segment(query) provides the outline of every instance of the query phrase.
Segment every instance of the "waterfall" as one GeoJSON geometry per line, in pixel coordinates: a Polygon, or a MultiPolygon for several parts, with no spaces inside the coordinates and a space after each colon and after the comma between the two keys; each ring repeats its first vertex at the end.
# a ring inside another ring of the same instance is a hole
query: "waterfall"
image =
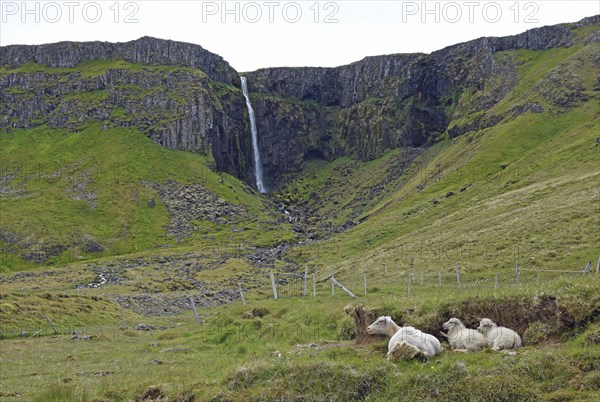
{"type": "Polygon", "coordinates": [[[252,142],[254,161],[254,170],[256,181],[257,190],[261,193],[265,193],[266,189],[263,183],[263,177],[262,166],[260,158],[260,154],[258,146],[258,137],[254,113],[248,93],[247,86],[246,77],[240,77],[241,81],[242,88],[243,94],[245,98],[249,117],[250,121],[252,142]]]}

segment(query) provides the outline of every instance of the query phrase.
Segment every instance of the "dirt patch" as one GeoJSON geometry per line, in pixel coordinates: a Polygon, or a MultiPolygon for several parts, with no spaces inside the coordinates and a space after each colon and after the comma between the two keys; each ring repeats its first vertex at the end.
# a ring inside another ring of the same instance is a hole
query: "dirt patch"
{"type": "Polygon", "coordinates": [[[166,400],[166,396],[163,390],[159,387],[151,387],[136,397],[135,401],[138,402],[149,401],[153,401],[157,402],[166,400]]]}
{"type": "Polygon", "coordinates": [[[178,394],[173,401],[174,402],[195,402],[195,396],[192,394],[183,392],[183,393],[178,394]]]}
{"type": "MultiPolygon", "coordinates": [[[[489,318],[499,325],[513,329],[522,336],[532,324],[536,326],[542,326],[553,329],[546,337],[559,338],[573,335],[578,328],[584,327],[590,322],[594,322],[598,317],[598,310],[593,308],[585,308],[585,315],[580,311],[574,311],[566,305],[559,304],[555,296],[535,296],[530,298],[514,298],[502,300],[488,300],[476,298],[463,301],[452,307],[443,306],[429,318],[419,317],[412,317],[409,322],[418,321],[414,325],[424,332],[431,334],[443,340],[440,333],[443,323],[453,317],[460,318],[468,328],[477,328],[482,318],[489,318]]],[[[344,311],[352,317],[356,331],[356,344],[369,344],[385,339],[385,337],[368,335],[365,328],[381,315],[390,315],[398,325],[402,326],[404,321],[401,313],[397,311],[390,311],[375,307],[348,305],[344,311]]]]}
{"type": "Polygon", "coordinates": [[[576,323],[568,312],[560,308],[555,297],[548,296],[546,297],[534,297],[529,300],[523,299],[493,300],[470,300],[462,302],[455,308],[442,311],[439,315],[439,319],[431,327],[423,329],[433,334],[437,334],[445,321],[453,317],[460,318],[467,327],[476,328],[482,318],[489,318],[498,324],[512,329],[522,335],[531,323],[540,322],[553,327],[556,333],[563,333],[573,328],[576,323]]]}
{"type": "MultiPolygon", "coordinates": [[[[382,341],[387,339],[387,337],[383,335],[371,335],[367,333],[366,328],[376,320],[379,316],[383,315],[380,309],[367,307],[362,305],[357,306],[347,305],[344,310],[345,310],[346,314],[350,315],[354,322],[356,337],[355,343],[358,345],[366,345],[382,341]]],[[[396,317],[394,320],[398,325],[402,325],[400,320],[396,321],[396,317]]]]}
{"type": "Polygon", "coordinates": [[[241,313],[239,317],[247,319],[258,318],[256,317],[261,318],[269,314],[269,310],[264,308],[253,308],[252,310],[245,312],[241,313]]]}

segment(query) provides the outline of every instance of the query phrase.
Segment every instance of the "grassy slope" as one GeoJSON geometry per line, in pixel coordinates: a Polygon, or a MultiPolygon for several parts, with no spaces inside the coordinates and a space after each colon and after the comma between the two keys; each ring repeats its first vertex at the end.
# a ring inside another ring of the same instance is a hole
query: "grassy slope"
{"type": "MultiPolygon", "coordinates": [[[[559,343],[555,341],[525,347],[512,357],[490,351],[474,354],[452,353],[445,352],[424,364],[416,361],[393,363],[385,362],[385,342],[359,348],[347,339],[349,318],[341,312],[349,299],[344,294],[332,298],[322,294],[316,299],[255,300],[245,307],[239,304],[210,311],[201,327],[196,326],[190,314],[168,319],[151,319],[151,324],[164,325],[167,329],[149,332],[89,327],[88,335],[95,336],[89,341],[71,341],[68,336],[2,341],[2,365],[12,369],[2,371],[1,400],[73,401],[80,400],[128,401],[155,387],[172,400],[185,395],[194,395],[198,401],[219,400],[394,400],[401,394],[410,400],[462,400],[459,395],[468,400],[593,400],[599,391],[600,347],[589,342],[600,329],[593,325],[587,330],[580,328],[575,337],[559,343]],[[256,307],[263,311],[264,317],[249,317],[245,314],[256,307]]],[[[501,310],[503,301],[518,298],[533,300],[539,295],[558,295],[562,313],[588,310],[598,299],[598,284],[590,283],[587,278],[576,278],[538,287],[508,288],[485,292],[478,289],[460,294],[449,288],[435,289],[425,297],[368,295],[361,302],[382,308],[393,315],[402,314],[406,323],[417,325],[434,319],[445,310],[466,301],[476,304],[482,299],[494,302],[501,310]]]]}
{"type": "MultiPolygon", "coordinates": [[[[330,299],[322,290],[317,299],[270,301],[261,294],[249,293],[247,306],[236,305],[204,312],[206,326],[198,330],[190,315],[151,322],[175,327],[151,333],[123,331],[101,333],[96,342],[73,342],[63,337],[2,341],[2,364],[12,368],[2,371],[1,400],[79,400],[83,399],[130,400],[154,386],[173,398],[194,394],[198,400],[267,400],[280,399],[302,400],[395,400],[400,395],[409,400],[595,400],[600,392],[599,344],[586,341],[599,324],[577,327],[574,338],[526,347],[513,357],[487,352],[469,355],[445,353],[425,364],[414,362],[386,364],[382,345],[362,349],[342,340],[347,334],[348,318],[341,312],[348,300],[343,294],[330,299]],[[269,310],[264,318],[243,318],[243,313],[255,308],[269,310]],[[316,340],[321,349],[296,347],[316,340]],[[165,348],[191,348],[184,353],[165,352],[165,348]]],[[[363,199],[365,192],[378,185],[378,178],[390,174],[401,150],[392,151],[379,160],[362,165],[346,158],[326,165],[313,161],[304,177],[291,185],[286,196],[307,199],[313,190],[329,201],[319,206],[324,215],[340,224],[357,211],[365,222],[323,243],[295,249],[294,258],[328,272],[331,264],[337,264],[336,276],[343,281],[354,277],[364,262],[436,271],[460,262],[469,281],[503,269],[512,271],[517,257],[525,268],[579,268],[588,260],[598,258],[599,147],[597,141],[600,122],[595,98],[566,109],[547,104],[536,89],[558,90],[547,82],[548,73],[590,50],[578,48],[565,51],[559,56],[554,52],[508,52],[507,56],[529,62],[519,66],[520,93],[511,93],[489,113],[503,112],[524,101],[540,101],[546,109],[543,114],[526,113],[479,132],[444,141],[427,150],[402,175],[390,178],[381,198],[363,199]]],[[[576,315],[598,309],[598,281],[597,276],[527,284],[493,291],[474,286],[457,293],[453,287],[414,287],[415,297],[407,298],[398,270],[388,273],[359,301],[383,307],[392,314],[400,311],[408,324],[423,325],[464,300],[496,302],[513,298],[533,300],[540,295],[555,295],[560,306],[576,315]]],[[[172,166],[158,177],[195,181],[198,177],[194,170],[207,162],[196,155],[163,150],[128,131],[123,131],[145,143],[157,162],[172,154],[172,166]],[[181,172],[180,158],[189,158],[188,172],[181,172]]],[[[1,309],[9,309],[22,301],[24,308],[47,301],[52,315],[63,311],[56,300],[26,295],[22,300],[13,293],[5,297],[1,309]]],[[[210,185],[220,196],[233,202],[238,195],[241,203],[258,202],[231,178],[223,177],[234,189],[210,185]]],[[[577,70],[589,96],[598,96],[590,90],[594,70],[586,61],[577,70]]],[[[89,315],[115,321],[115,307],[105,314],[100,305],[89,315]]],[[[229,266],[205,273],[220,278],[228,275],[229,266]]],[[[91,295],[102,295],[103,289],[90,290],[91,295]]],[[[87,220],[83,215],[76,219],[85,226],[87,220]]],[[[62,285],[53,282],[57,293],[62,285]]]]}
{"type": "MultiPolygon", "coordinates": [[[[204,156],[188,152],[170,150],[157,145],[136,130],[128,129],[103,129],[97,124],[75,134],[43,127],[0,134],[0,155],[5,173],[19,172],[10,185],[14,188],[24,191],[25,198],[2,198],[0,226],[6,230],[47,243],[73,243],[82,234],[91,234],[105,246],[107,255],[130,253],[164,247],[190,247],[203,241],[259,244],[266,245],[291,236],[285,225],[276,228],[261,198],[248,187],[226,174],[216,174],[210,168],[210,161],[204,156]],[[227,202],[247,208],[249,219],[239,223],[249,230],[234,232],[207,222],[202,223],[211,228],[211,240],[202,239],[200,233],[181,243],[168,236],[164,227],[169,221],[168,211],[160,201],[157,192],[143,186],[142,181],[164,182],[172,180],[185,184],[201,184],[227,202]],[[86,181],[85,177],[89,178],[84,192],[95,192],[95,209],[85,201],[71,199],[71,186],[86,181]],[[157,202],[155,208],[149,208],[147,201],[153,197],[157,202]],[[263,230],[263,225],[271,230],[263,230]]],[[[23,269],[31,266],[21,262],[19,255],[5,253],[3,263],[4,269],[23,269]]],[[[49,262],[56,264],[68,262],[73,252],[67,251],[49,262]]],[[[78,252],[84,257],[99,257],[78,252]]]]}
{"type": "MultiPolygon", "coordinates": [[[[442,267],[450,268],[456,261],[463,263],[470,272],[511,269],[518,258],[527,269],[579,269],[589,260],[597,260],[600,238],[598,232],[599,167],[600,148],[597,143],[600,115],[596,104],[597,92],[592,91],[595,75],[591,56],[598,46],[578,47],[574,50],[551,51],[506,52],[516,59],[530,62],[519,66],[517,94],[511,93],[488,113],[493,114],[512,109],[515,105],[538,101],[546,108],[543,114],[524,113],[515,118],[508,117],[495,126],[440,143],[429,149],[401,176],[386,185],[390,189],[376,205],[363,209],[363,223],[325,243],[302,249],[298,258],[318,266],[338,264],[338,271],[362,269],[362,260],[372,264],[415,265],[424,270],[442,267]],[[561,90],[561,82],[551,79],[554,72],[573,65],[589,99],[566,108],[551,105],[538,93],[561,90]],[[536,81],[535,92],[531,87],[530,81],[536,81]]],[[[373,165],[349,161],[342,162],[354,167],[351,174],[339,177],[338,160],[321,169],[313,187],[292,185],[290,191],[305,194],[315,191],[324,191],[328,199],[352,198],[354,189],[370,188],[369,171],[375,176],[388,169],[393,152],[373,165]]],[[[321,209],[330,217],[331,204],[321,209]]]]}

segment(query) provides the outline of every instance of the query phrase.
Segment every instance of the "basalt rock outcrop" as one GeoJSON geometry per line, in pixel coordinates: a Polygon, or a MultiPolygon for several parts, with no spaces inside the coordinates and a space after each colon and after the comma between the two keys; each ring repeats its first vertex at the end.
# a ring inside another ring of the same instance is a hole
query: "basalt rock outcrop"
{"type": "Polygon", "coordinates": [[[150,65],[181,66],[199,69],[206,73],[211,79],[229,84],[237,83],[238,74],[222,57],[208,51],[198,45],[168,40],[161,40],[150,37],[143,37],[137,40],[122,43],[98,42],[62,42],[42,45],[26,46],[19,45],[2,47],[0,51],[1,65],[16,66],[31,62],[57,68],[73,68],[85,62],[100,60],[119,60],[150,65]]]}
{"type": "MultiPolygon", "coordinates": [[[[511,113],[540,112],[544,108],[537,103],[526,102],[504,115],[486,116],[450,127],[451,120],[457,116],[470,115],[489,109],[513,89],[517,81],[516,64],[510,57],[498,57],[499,52],[520,49],[541,50],[578,44],[591,45],[598,41],[597,30],[582,38],[577,29],[600,25],[600,16],[593,16],[576,23],[537,28],[518,35],[501,38],[482,38],[453,46],[428,54],[402,54],[372,57],[338,68],[268,68],[247,74],[249,89],[257,120],[260,150],[267,189],[276,189],[288,175],[299,170],[306,159],[332,159],[347,155],[366,161],[377,158],[387,150],[399,147],[422,147],[433,143],[444,133],[454,136],[494,124],[511,113]],[[477,94],[465,101],[465,94],[477,94]]],[[[237,72],[220,57],[196,45],[146,37],[127,43],[90,42],[86,43],[63,42],[49,45],[0,47],[0,124],[4,130],[44,125],[76,131],[93,120],[107,127],[136,127],[159,144],[171,148],[213,154],[216,168],[253,184],[252,155],[248,118],[237,72]]],[[[579,93],[575,84],[561,106],[578,101],[579,93]]]]}
{"type": "MultiPolygon", "coordinates": [[[[299,165],[302,160],[314,156],[331,159],[348,154],[362,160],[374,159],[390,148],[427,146],[446,131],[453,136],[495,124],[506,116],[483,116],[478,120],[459,126],[448,127],[453,116],[473,114],[491,108],[515,87],[517,80],[515,63],[512,59],[495,57],[499,52],[519,49],[538,50],[572,46],[579,40],[573,30],[578,28],[600,25],[600,15],[576,23],[536,28],[518,35],[499,38],[482,38],[448,47],[430,54],[404,54],[369,57],[349,65],[333,68],[276,68],[262,69],[248,74],[249,89],[264,99],[279,97],[280,102],[270,101],[258,102],[255,110],[261,117],[258,121],[261,138],[260,148],[266,151],[267,177],[276,180],[299,165]],[[465,92],[479,93],[474,99],[459,104],[460,97],[465,92]],[[301,127],[302,141],[298,140],[299,126],[301,127]]],[[[517,115],[527,111],[538,112],[544,109],[538,104],[524,104],[510,113],[517,115]]],[[[595,37],[593,33],[584,40],[588,45],[595,37]]]]}
{"type": "MultiPolygon", "coordinates": [[[[106,53],[108,58],[119,54],[130,60],[157,60],[167,63],[175,56],[166,53],[164,60],[131,50],[131,54],[125,51],[108,53],[105,48],[106,44],[93,42],[87,47],[70,43],[30,47],[26,46],[11,46],[1,49],[2,61],[14,62],[29,60],[47,61],[57,68],[36,64],[31,71],[22,66],[11,64],[0,65],[0,123],[5,131],[17,128],[28,128],[43,124],[76,132],[91,122],[99,122],[107,129],[114,127],[133,127],[142,131],[155,142],[165,147],[213,155],[217,170],[230,173],[248,182],[252,181],[252,153],[247,124],[245,103],[238,88],[230,83],[216,81],[203,70],[188,67],[184,64],[201,66],[201,61],[183,58],[180,64],[169,66],[123,62],[106,63],[93,59],[106,53]],[[72,58],[49,58],[54,46],[77,49],[72,58]],[[87,64],[77,64],[78,60],[88,60],[87,64]]],[[[161,49],[165,52],[175,46],[173,42],[144,38],[139,41],[148,45],[144,49],[161,49]]],[[[213,76],[237,84],[237,74],[225,63],[220,66],[227,73],[213,76]]],[[[208,53],[198,46],[196,52],[208,53]]],[[[209,57],[209,68],[215,70],[211,65],[213,58],[209,57]]],[[[194,45],[185,44],[187,48],[194,49],[194,45]]],[[[138,49],[132,45],[125,49],[138,49]]],[[[221,60],[217,55],[213,60],[221,60]]]]}

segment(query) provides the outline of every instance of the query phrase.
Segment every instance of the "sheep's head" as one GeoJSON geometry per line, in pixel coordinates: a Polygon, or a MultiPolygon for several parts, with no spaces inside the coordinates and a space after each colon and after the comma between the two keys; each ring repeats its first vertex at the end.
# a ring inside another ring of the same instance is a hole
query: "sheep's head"
{"type": "Polygon", "coordinates": [[[463,328],[465,327],[463,323],[457,318],[452,318],[443,324],[443,329],[448,330],[450,330],[454,328],[463,328]]]}
{"type": "Polygon", "coordinates": [[[480,324],[477,330],[482,333],[486,333],[487,332],[491,329],[497,327],[497,324],[492,321],[492,320],[487,318],[483,318],[480,322],[480,324]]]}
{"type": "Polygon", "coordinates": [[[375,334],[381,334],[385,335],[388,334],[389,328],[392,322],[393,322],[390,316],[381,316],[377,320],[367,327],[367,333],[372,335],[375,334]]]}

